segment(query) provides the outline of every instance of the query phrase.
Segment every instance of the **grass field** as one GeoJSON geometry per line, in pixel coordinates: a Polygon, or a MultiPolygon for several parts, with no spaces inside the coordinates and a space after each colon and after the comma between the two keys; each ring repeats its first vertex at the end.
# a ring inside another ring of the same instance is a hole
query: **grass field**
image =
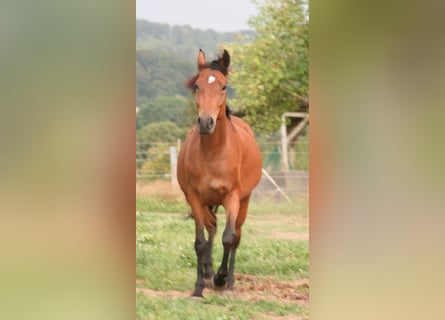
{"type": "MultiPolygon", "coordinates": [[[[163,187],[157,186],[152,191],[140,190],[137,194],[136,284],[137,290],[137,319],[307,319],[308,315],[309,270],[308,233],[308,198],[300,197],[291,204],[283,203],[275,203],[270,200],[255,201],[251,203],[248,217],[244,225],[241,243],[238,250],[235,268],[235,283],[233,292],[217,292],[210,289],[204,289],[204,299],[191,299],[190,295],[196,279],[196,258],[194,250],[194,221],[187,218],[188,207],[180,194],[171,191],[163,192],[163,187]]],[[[224,209],[220,207],[218,215],[218,232],[216,236],[213,255],[215,268],[220,264],[222,254],[221,234],[224,228],[225,218],[224,209]]]]}

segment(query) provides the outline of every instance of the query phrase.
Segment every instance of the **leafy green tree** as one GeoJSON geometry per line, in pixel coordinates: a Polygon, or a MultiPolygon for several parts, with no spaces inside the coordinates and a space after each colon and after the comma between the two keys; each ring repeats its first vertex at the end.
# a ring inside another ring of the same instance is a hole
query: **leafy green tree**
{"type": "Polygon", "coordinates": [[[144,97],[147,99],[154,99],[160,96],[170,96],[179,94],[185,97],[189,94],[183,83],[186,78],[192,76],[196,69],[195,64],[181,56],[172,54],[159,48],[137,50],[136,55],[136,68],[137,84],[136,88],[137,100],[138,105],[144,97]]]}
{"type": "Polygon", "coordinates": [[[279,128],[281,116],[285,111],[296,111],[308,108],[308,48],[309,44],[308,31],[308,22],[304,9],[305,2],[300,0],[265,0],[259,8],[259,16],[252,17],[249,22],[256,32],[256,37],[253,42],[241,44],[233,44],[231,48],[233,59],[233,66],[230,83],[235,89],[236,97],[233,102],[236,108],[244,111],[250,124],[258,131],[272,132],[279,128]]]}
{"type": "Polygon", "coordinates": [[[147,154],[147,159],[142,165],[140,170],[140,174],[144,175],[148,175],[148,180],[162,179],[165,175],[170,173],[170,165],[169,144],[158,144],[160,145],[155,145],[148,149],[147,154]]]}
{"type": "MultiPolygon", "coordinates": [[[[252,41],[253,31],[227,32],[223,33],[210,30],[193,29],[188,26],[173,26],[166,24],[154,23],[142,20],[136,20],[136,86],[137,104],[139,108],[145,99],[150,101],[159,97],[180,95],[186,98],[190,96],[189,91],[183,87],[184,81],[196,73],[196,56],[200,47],[206,51],[208,57],[212,58],[216,53],[218,45],[236,41],[252,41]],[[237,34],[245,36],[236,40],[237,34]]],[[[228,93],[229,97],[234,96],[229,87],[228,93]]]]}
{"type": "Polygon", "coordinates": [[[189,108],[189,100],[183,96],[177,95],[172,96],[160,96],[154,99],[150,99],[142,98],[138,105],[139,110],[136,116],[136,129],[139,130],[148,124],[158,122],[169,121],[174,123],[179,127],[185,127],[185,125],[189,123],[189,113],[187,109],[189,108]]]}
{"type": "Polygon", "coordinates": [[[184,140],[187,131],[178,127],[175,123],[167,121],[161,122],[151,123],[145,126],[136,132],[136,137],[137,167],[140,168],[144,162],[150,162],[156,159],[149,157],[154,154],[150,152],[150,148],[158,146],[162,144],[176,144],[178,139],[184,140]]]}

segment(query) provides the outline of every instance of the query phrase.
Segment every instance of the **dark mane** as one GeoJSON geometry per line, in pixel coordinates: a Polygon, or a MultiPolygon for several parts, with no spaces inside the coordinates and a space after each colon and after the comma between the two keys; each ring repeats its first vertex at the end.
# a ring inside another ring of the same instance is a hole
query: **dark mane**
{"type": "Polygon", "coordinates": [[[210,68],[210,69],[219,71],[225,75],[226,77],[228,73],[227,67],[223,66],[224,65],[219,64],[218,60],[214,60],[203,65],[200,65],[199,67],[200,71],[201,69],[210,68]]]}
{"type": "MultiPolygon", "coordinates": [[[[220,54],[218,55],[216,59],[210,62],[207,62],[204,64],[199,65],[198,68],[200,70],[204,69],[209,68],[213,70],[220,71],[223,75],[227,77],[228,73],[228,67],[230,63],[230,56],[227,50],[225,50],[220,54]]],[[[184,82],[184,86],[189,89],[193,89],[194,86],[199,74],[196,75],[188,79],[184,82]]]]}
{"type": "Polygon", "coordinates": [[[223,76],[228,76],[228,67],[230,64],[230,56],[227,50],[224,49],[223,52],[218,55],[216,59],[210,62],[205,63],[204,65],[200,65],[199,68],[200,70],[206,68],[210,68],[210,69],[219,71],[225,75],[223,76]]]}
{"type": "Polygon", "coordinates": [[[230,119],[230,115],[232,114],[232,110],[230,109],[228,104],[226,104],[226,117],[230,119]]]}

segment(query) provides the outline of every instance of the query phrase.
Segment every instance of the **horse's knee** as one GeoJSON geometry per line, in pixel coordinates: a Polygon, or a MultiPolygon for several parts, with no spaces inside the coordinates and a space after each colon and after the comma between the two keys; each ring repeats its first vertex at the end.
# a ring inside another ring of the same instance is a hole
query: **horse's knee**
{"type": "Polygon", "coordinates": [[[232,249],[237,249],[239,245],[240,241],[240,236],[237,237],[236,235],[232,244],[232,249]]]}
{"type": "Polygon", "coordinates": [[[203,256],[206,250],[208,241],[204,239],[200,238],[197,238],[195,241],[195,251],[198,256],[203,256]]]}
{"type": "Polygon", "coordinates": [[[222,242],[224,246],[231,246],[233,243],[235,239],[235,232],[229,229],[226,229],[223,233],[222,242]]]}

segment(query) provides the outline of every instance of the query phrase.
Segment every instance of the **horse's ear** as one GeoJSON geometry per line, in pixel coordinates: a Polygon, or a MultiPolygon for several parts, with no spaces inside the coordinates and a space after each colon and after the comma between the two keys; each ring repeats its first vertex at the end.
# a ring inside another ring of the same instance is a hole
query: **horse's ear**
{"type": "Polygon", "coordinates": [[[195,75],[195,76],[188,79],[184,81],[184,87],[191,90],[194,88],[196,81],[198,77],[198,75],[195,75]]]}
{"type": "Polygon", "coordinates": [[[203,53],[202,49],[199,49],[198,57],[197,58],[197,62],[198,68],[199,70],[200,66],[204,65],[206,62],[206,60],[204,52],[203,53]]]}
{"type": "Polygon", "coordinates": [[[225,48],[222,55],[219,59],[219,63],[226,68],[228,68],[230,64],[230,56],[227,50],[225,48]]]}

